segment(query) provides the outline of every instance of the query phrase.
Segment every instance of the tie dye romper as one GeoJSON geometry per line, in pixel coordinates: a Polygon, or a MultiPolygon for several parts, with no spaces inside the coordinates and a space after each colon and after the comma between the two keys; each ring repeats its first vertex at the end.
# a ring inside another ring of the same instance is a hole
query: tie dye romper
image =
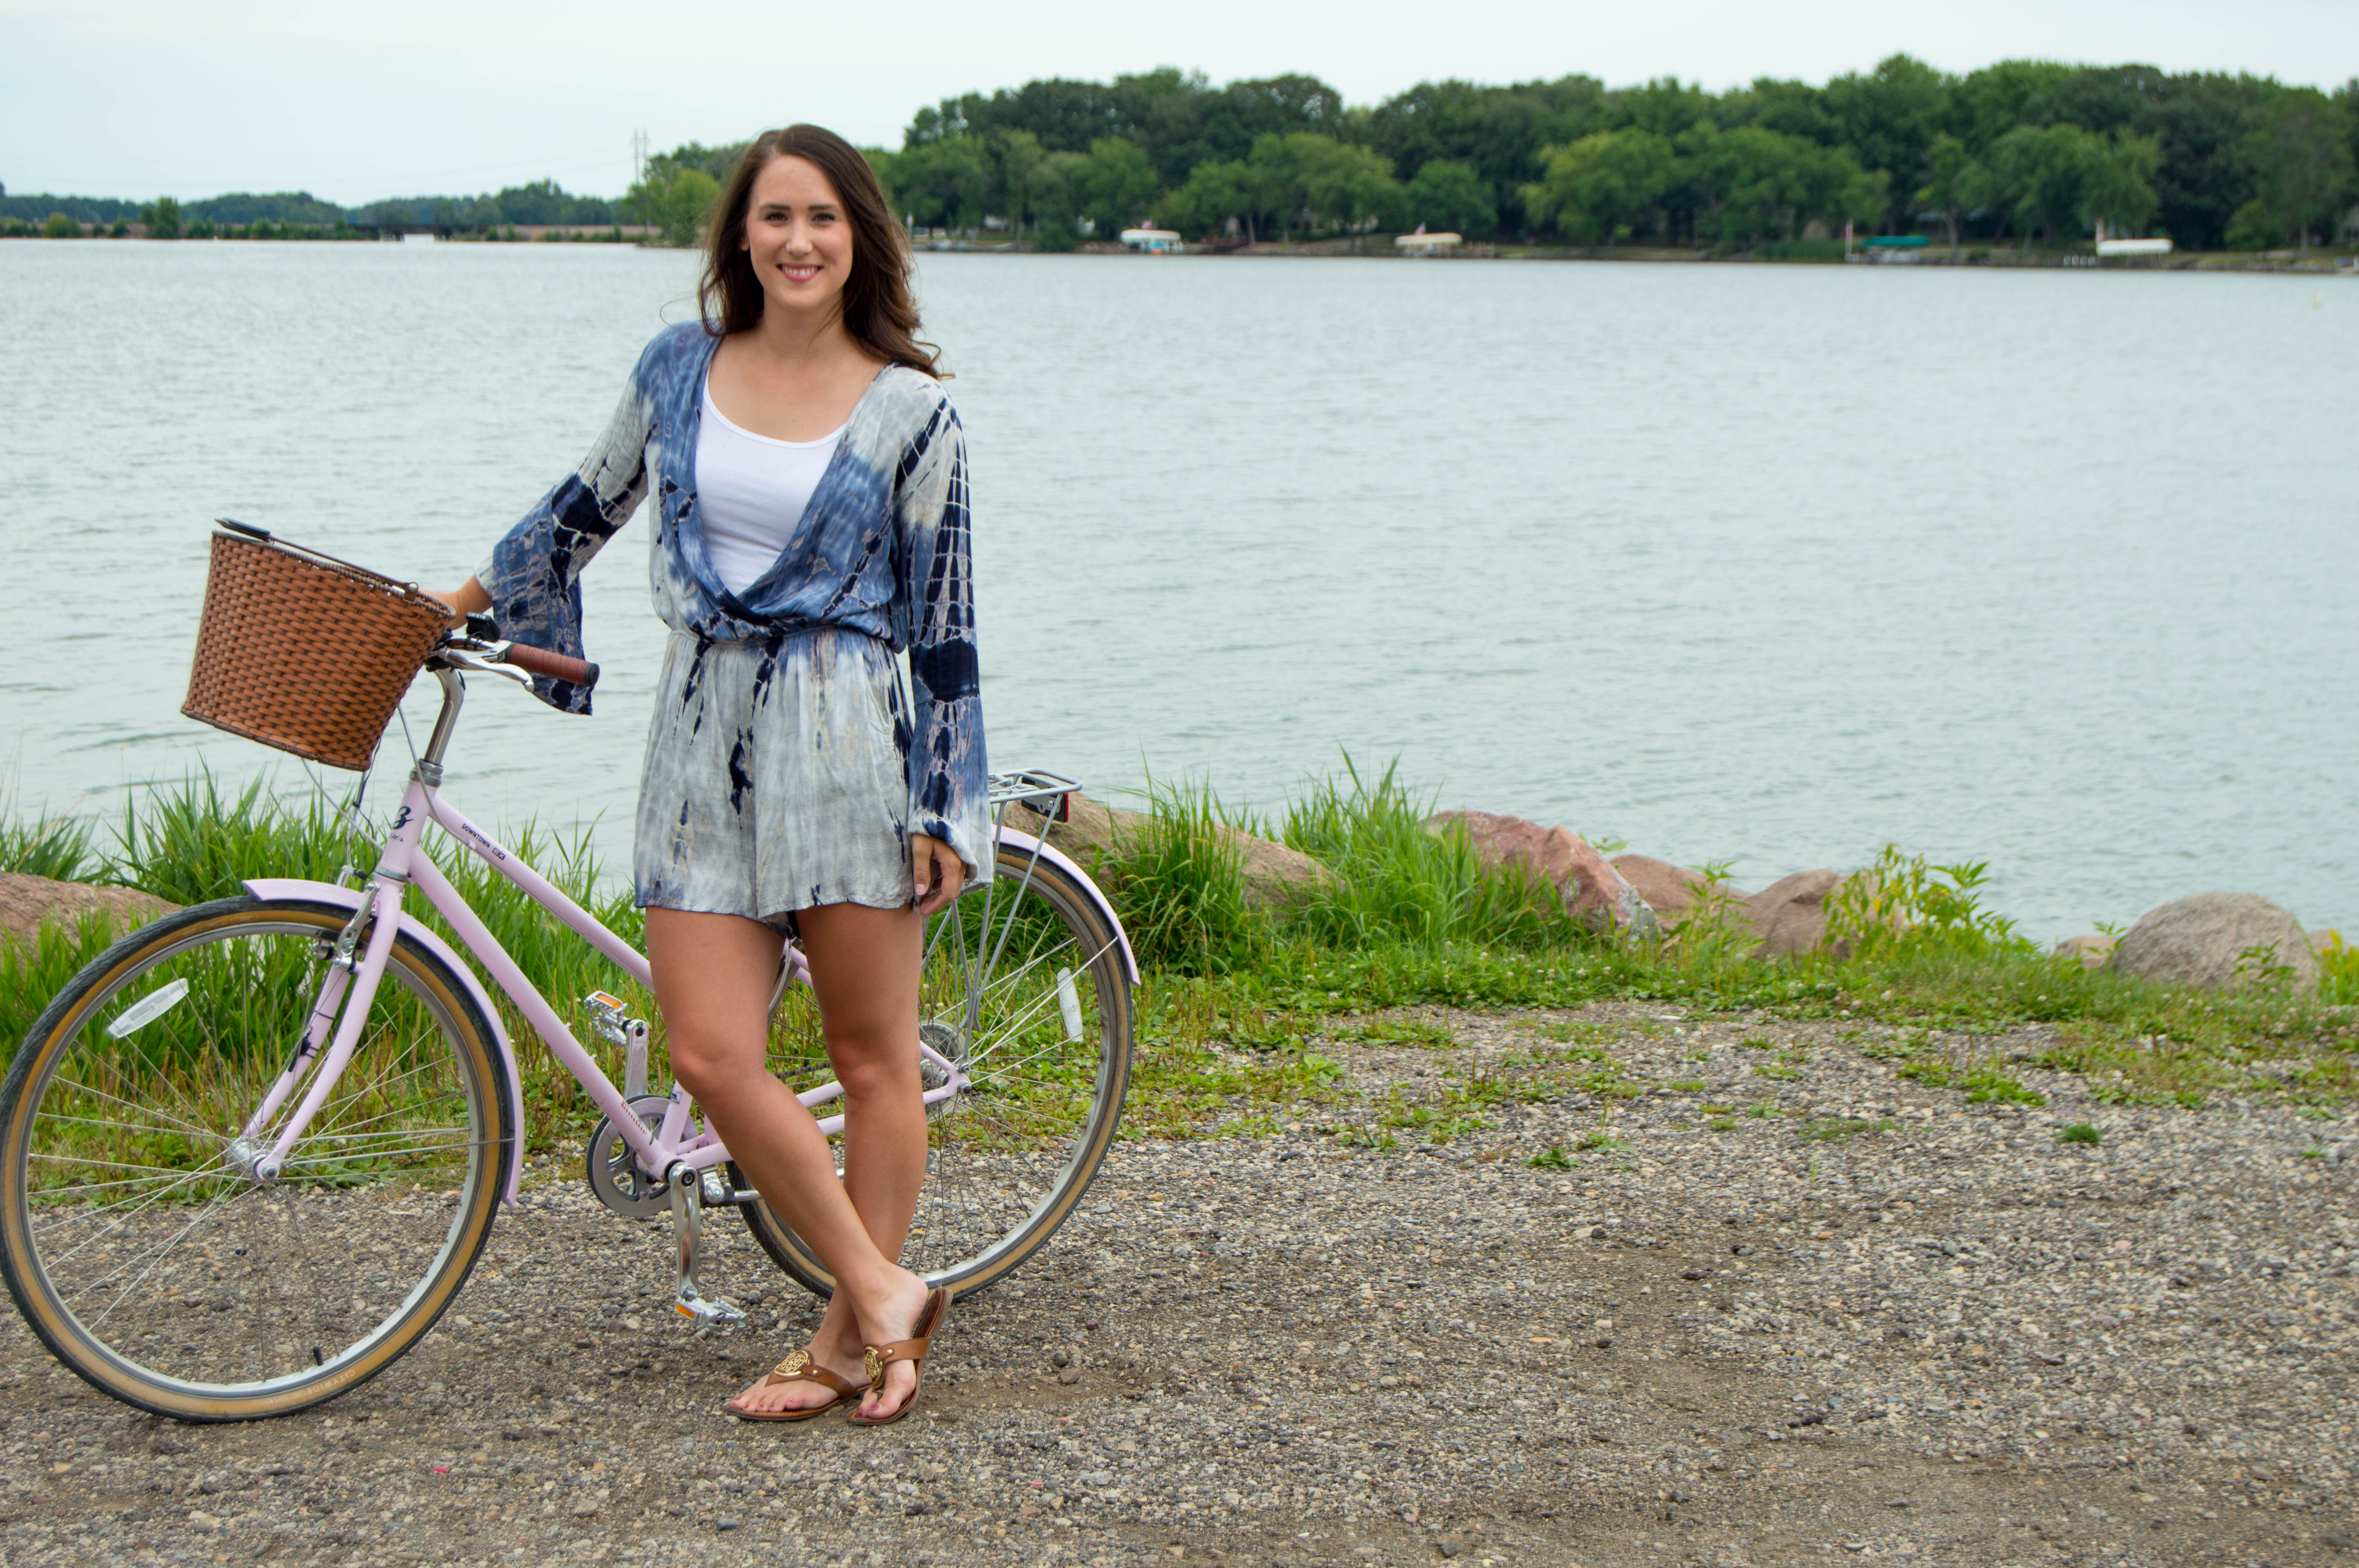
{"type": "MultiPolygon", "coordinates": [[[[502,635],[582,657],[581,571],[648,494],[655,498],[649,579],[656,611],[671,631],[658,682],[636,816],[634,874],[640,906],[741,914],[785,927],[796,910],[836,902],[897,908],[911,902],[908,837],[921,832],[946,842],[965,866],[970,884],[989,875],[992,843],[970,578],[968,501],[961,423],[936,380],[904,366],[884,369],[861,397],[808,507],[777,560],[740,595],[726,590],[706,557],[694,470],[705,378],[717,341],[693,322],[667,329],[644,351],[606,433],[587,459],[498,542],[481,577],[502,635]],[[913,708],[904,702],[894,655],[908,653],[913,708]]],[[[590,713],[589,689],[541,678],[535,692],[565,712],[590,713]]]]}

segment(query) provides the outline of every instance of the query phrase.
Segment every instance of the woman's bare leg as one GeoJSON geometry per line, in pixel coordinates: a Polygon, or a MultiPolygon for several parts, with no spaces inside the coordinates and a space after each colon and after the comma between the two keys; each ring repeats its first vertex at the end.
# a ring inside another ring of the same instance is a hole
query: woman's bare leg
{"type": "MultiPolygon", "coordinates": [[[[922,1179],[926,1129],[917,1080],[916,1026],[919,916],[914,912],[835,907],[801,915],[815,977],[824,962],[833,972],[818,989],[831,1057],[847,1091],[847,1176],[839,1183],[831,1150],[810,1113],[766,1065],[768,1005],[776,979],[780,937],[767,926],[744,917],[648,909],[647,947],[674,1073],[709,1116],[738,1164],[773,1209],[824,1260],[839,1285],[813,1353],[831,1369],[856,1383],[864,1376],[859,1346],[906,1337],[924,1307],[925,1287],[896,1261],[922,1179]],[[895,1057],[905,1063],[907,1108],[899,1121],[888,1097],[895,1057]],[[882,1236],[872,1238],[869,1209],[882,1236]]],[[[824,1402],[829,1396],[815,1384],[796,1383],[740,1395],[739,1408],[766,1411],[824,1402]]],[[[908,1397],[916,1374],[897,1363],[870,1403],[871,1413],[888,1413],[908,1397]]]]}

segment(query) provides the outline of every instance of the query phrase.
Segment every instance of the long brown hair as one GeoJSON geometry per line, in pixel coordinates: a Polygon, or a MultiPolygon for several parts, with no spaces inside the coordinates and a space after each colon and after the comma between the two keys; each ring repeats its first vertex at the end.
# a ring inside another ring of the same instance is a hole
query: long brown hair
{"type": "Polygon", "coordinates": [[[865,157],[843,138],[820,126],[799,124],[764,133],[747,146],[713,208],[708,225],[699,297],[706,330],[716,338],[752,329],[763,313],[766,297],[745,245],[751,188],[761,170],[777,157],[799,157],[818,168],[832,187],[853,236],[852,265],[839,299],[844,327],[853,338],[875,357],[945,379],[936,347],[917,338],[921,324],[909,283],[910,260],[905,236],[865,157]]]}

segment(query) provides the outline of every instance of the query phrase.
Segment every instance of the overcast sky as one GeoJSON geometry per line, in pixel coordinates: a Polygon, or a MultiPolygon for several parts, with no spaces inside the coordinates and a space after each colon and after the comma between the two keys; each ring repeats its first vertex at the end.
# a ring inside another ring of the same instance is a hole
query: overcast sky
{"type": "Polygon", "coordinates": [[[1167,63],[1202,70],[1216,81],[1301,70],[1321,76],[1359,104],[1447,75],[1492,83],[1584,72],[1617,85],[1667,73],[1718,90],[1765,74],[1821,81],[1903,50],[1957,72],[2012,56],[2255,72],[2328,87],[2359,75],[2359,0],[1463,0],[1447,6],[1385,0],[1196,0],[1183,5],[911,0],[849,6],[718,3],[679,7],[592,0],[553,5],[510,0],[0,0],[0,178],[8,189],[136,197],[302,189],[346,204],[393,194],[472,192],[549,176],[574,191],[617,195],[629,181],[631,133],[643,127],[659,149],[690,139],[724,143],[793,119],[821,122],[861,142],[895,146],[912,111],[941,97],[1054,75],[1099,79],[1167,63]]]}

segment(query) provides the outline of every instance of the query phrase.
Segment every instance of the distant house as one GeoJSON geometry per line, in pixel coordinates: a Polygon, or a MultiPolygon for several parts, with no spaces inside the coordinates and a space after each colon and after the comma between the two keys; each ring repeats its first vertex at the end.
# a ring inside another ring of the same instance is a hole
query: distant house
{"type": "Polygon", "coordinates": [[[1119,237],[1121,243],[1130,251],[1149,254],[1177,253],[1182,246],[1182,237],[1178,232],[1153,228],[1134,228],[1121,231],[1119,237]]]}

